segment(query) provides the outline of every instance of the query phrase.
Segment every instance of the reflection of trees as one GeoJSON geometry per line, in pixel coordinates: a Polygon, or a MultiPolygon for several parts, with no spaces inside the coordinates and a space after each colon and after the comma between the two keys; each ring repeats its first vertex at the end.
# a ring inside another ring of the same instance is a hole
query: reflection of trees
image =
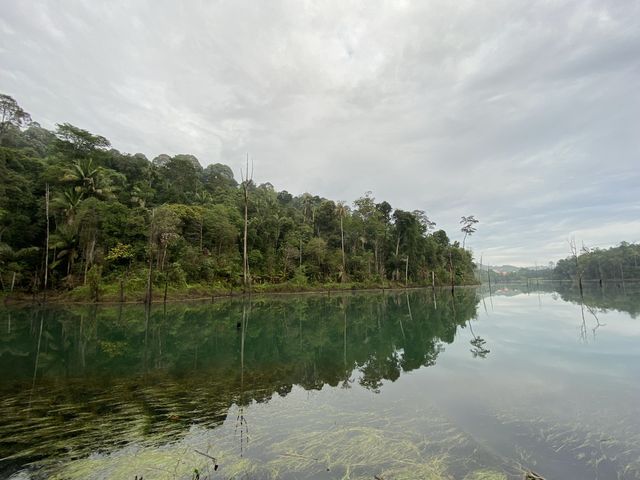
{"type": "MultiPolygon", "coordinates": [[[[274,383],[298,384],[308,389],[319,388],[325,384],[336,386],[355,369],[365,385],[370,379],[393,380],[402,372],[434,364],[443,343],[452,343],[457,328],[475,315],[477,302],[474,291],[461,291],[454,297],[444,295],[438,299],[438,309],[426,292],[395,294],[298,298],[286,300],[253,299],[252,316],[256,319],[250,329],[239,331],[236,325],[244,325],[243,306],[236,302],[220,302],[210,305],[166,306],[145,314],[144,307],[55,309],[47,311],[42,338],[39,377],[49,378],[110,376],[129,377],[144,373],[145,369],[177,378],[198,371],[216,370],[228,377],[234,366],[243,363],[245,373],[264,376],[274,383]]],[[[33,372],[40,316],[29,309],[11,311],[13,331],[0,339],[0,365],[10,378],[18,381],[33,372]]]]}
{"type": "Polygon", "coordinates": [[[489,354],[490,350],[486,348],[486,340],[479,336],[474,333],[472,325],[469,319],[468,326],[469,324],[469,329],[473,338],[469,341],[472,346],[470,350],[472,354],[473,358],[486,358],[487,354],[489,354]]]}
{"type": "MultiPolygon", "coordinates": [[[[0,443],[0,459],[25,449],[32,459],[42,455],[64,454],[69,448],[79,455],[107,442],[170,438],[175,441],[194,421],[212,427],[224,421],[231,406],[243,407],[253,402],[267,402],[274,394],[287,395],[296,384],[305,389],[319,389],[326,385],[349,385],[353,377],[364,387],[378,392],[385,380],[395,381],[403,372],[434,364],[444,344],[453,342],[457,328],[476,315],[477,300],[474,290],[460,290],[455,297],[443,294],[434,302],[430,291],[358,295],[252,299],[250,329],[246,307],[239,301],[221,301],[211,304],[168,305],[145,312],[144,306],[51,308],[44,317],[37,374],[30,419],[24,417],[24,408],[31,388],[41,318],[38,311],[28,308],[11,310],[10,333],[0,337],[0,367],[5,378],[0,388],[0,400],[6,400],[7,409],[0,423],[0,439],[18,424],[23,437],[13,435],[11,443],[0,443]],[[37,439],[36,434],[42,417],[51,423],[48,435],[37,439]]],[[[8,320],[0,317],[6,332],[8,320]]]]}
{"type": "MultiPolygon", "coordinates": [[[[245,444],[248,444],[249,438],[249,434],[248,425],[244,410],[247,403],[245,395],[244,380],[244,365],[245,341],[248,327],[251,308],[251,303],[248,308],[243,302],[242,309],[242,319],[240,327],[241,342],[240,351],[240,387],[238,407],[238,413],[236,417],[235,429],[236,435],[239,431],[240,441],[240,457],[244,456],[243,455],[245,444]]],[[[252,300],[249,296],[249,302],[252,300]]]]}
{"type": "Polygon", "coordinates": [[[564,301],[580,304],[582,300],[585,306],[589,307],[595,312],[605,312],[611,310],[616,310],[628,313],[634,318],[637,318],[640,313],[640,284],[636,282],[627,282],[624,290],[621,285],[615,282],[604,282],[601,288],[597,282],[583,282],[583,296],[581,298],[579,289],[569,283],[563,282],[553,282],[551,283],[540,283],[538,288],[542,291],[551,292],[557,292],[564,301]]]}
{"type": "Polygon", "coordinates": [[[636,282],[627,283],[625,288],[615,282],[584,282],[582,291],[571,284],[560,282],[538,284],[539,291],[553,292],[553,299],[560,298],[564,301],[573,303],[580,306],[580,312],[579,337],[581,342],[585,343],[589,342],[589,329],[595,342],[598,329],[607,325],[601,322],[598,315],[613,310],[628,313],[632,318],[636,318],[640,312],[640,284],[636,282]]]}

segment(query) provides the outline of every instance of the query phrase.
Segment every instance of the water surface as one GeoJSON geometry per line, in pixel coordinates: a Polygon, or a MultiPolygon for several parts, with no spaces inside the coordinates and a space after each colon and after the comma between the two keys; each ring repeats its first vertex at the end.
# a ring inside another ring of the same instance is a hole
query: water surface
{"type": "Polygon", "coordinates": [[[212,303],[154,306],[149,313],[143,306],[6,308],[0,313],[0,478],[25,478],[208,478],[267,479],[271,478],[498,479],[521,478],[523,470],[533,470],[551,479],[640,479],[640,298],[637,286],[587,288],[583,297],[570,288],[506,288],[490,293],[480,289],[434,292],[430,290],[221,300],[212,303]]]}

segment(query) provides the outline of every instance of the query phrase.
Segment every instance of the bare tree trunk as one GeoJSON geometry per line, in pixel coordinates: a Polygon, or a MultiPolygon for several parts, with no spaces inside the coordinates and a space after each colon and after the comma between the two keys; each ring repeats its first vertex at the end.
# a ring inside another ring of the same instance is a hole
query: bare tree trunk
{"type": "Polygon", "coordinates": [[[449,264],[451,283],[451,290],[452,294],[454,293],[454,289],[455,283],[453,269],[452,256],[451,249],[449,252],[449,264]]]}
{"type": "Polygon", "coordinates": [[[409,256],[407,256],[405,260],[405,289],[408,285],[408,270],[409,260],[409,256]]]}
{"type": "Polygon", "coordinates": [[[342,250],[342,277],[339,281],[344,282],[347,278],[347,262],[346,258],[344,254],[344,228],[342,222],[342,215],[340,215],[340,239],[342,250]]]}
{"type": "Polygon", "coordinates": [[[315,215],[316,209],[314,205],[311,210],[312,210],[312,230],[316,235],[316,236],[320,237],[319,233],[319,229],[316,229],[315,222],[315,215]]]}
{"type": "Polygon", "coordinates": [[[83,257],[84,255],[84,262],[83,285],[86,285],[87,275],[89,266],[88,253],[88,247],[84,249],[83,257]]]}
{"type": "Polygon", "coordinates": [[[165,275],[164,296],[163,302],[166,306],[167,299],[168,281],[168,277],[169,276],[165,275]]]}
{"type": "Polygon", "coordinates": [[[374,243],[374,257],[375,271],[378,276],[380,273],[378,253],[378,242],[377,237],[374,243]]]}
{"type": "Polygon", "coordinates": [[[46,226],[46,237],[45,258],[44,279],[44,283],[45,299],[48,282],[48,276],[49,254],[49,239],[50,231],[49,208],[49,186],[47,182],[45,192],[45,204],[46,226]]]}
{"type": "Polygon", "coordinates": [[[160,271],[163,272],[164,270],[165,263],[168,246],[168,241],[164,244],[163,248],[163,252],[162,256],[161,265],[160,271]]]}
{"type": "Polygon", "coordinates": [[[86,258],[84,272],[84,277],[83,284],[86,285],[87,275],[89,268],[93,262],[94,253],[95,249],[95,242],[96,244],[95,233],[94,236],[86,251],[86,258]]]}
{"type": "Polygon", "coordinates": [[[246,172],[242,175],[242,182],[244,198],[244,224],[243,247],[243,282],[245,290],[249,285],[249,275],[248,252],[247,246],[248,234],[248,192],[249,184],[252,179],[252,174],[250,177],[248,170],[248,155],[247,153],[246,172]]]}
{"type": "Polygon", "coordinates": [[[397,257],[399,253],[399,251],[400,235],[398,235],[397,242],[396,241],[395,257],[396,257],[394,262],[396,266],[393,276],[395,281],[399,280],[399,273],[397,265],[397,257]]]}
{"type": "Polygon", "coordinates": [[[344,239],[343,222],[343,218],[344,217],[340,216],[341,239],[342,261],[343,272],[342,281],[344,281],[346,277],[346,262],[344,244],[344,239]]]}
{"type": "Polygon", "coordinates": [[[282,281],[286,281],[287,272],[288,268],[289,257],[287,252],[286,251],[286,247],[283,253],[283,266],[282,281]]]}
{"type": "Polygon", "coordinates": [[[154,222],[155,208],[152,211],[150,226],[149,237],[149,261],[147,279],[147,284],[145,300],[145,304],[151,305],[152,299],[152,279],[153,257],[153,220],[154,222]]]}
{"type": "Polygon", "coordinates": [[[247,286],[248,282],[248,252],[247,248],[248,232],[248,197],[245,189],[245,197],[244,220],[244,224],[243,247],[243,279],[245,287],[247,286]]]}
{"type": "Polygon", "coordinates": [[[578,282],[579,290],[582,297],[583,292],[582,281],[582,274],[580,270],[578,256],[578,251],[575,243],[575,239],[572,238],[569,242],[571,252],[574,258],[576,266],[576,275],[578,282]]]}

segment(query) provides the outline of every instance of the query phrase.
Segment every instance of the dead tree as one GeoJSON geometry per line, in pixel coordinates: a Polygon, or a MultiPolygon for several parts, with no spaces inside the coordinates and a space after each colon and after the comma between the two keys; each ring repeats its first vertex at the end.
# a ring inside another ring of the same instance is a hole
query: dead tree
{"type": "Polygon", "coordinates": [[[45,189],[45,204],[46,226],[46,237],[45,254],[44,277],[44,289],[45,301],[46,299],[46,293],[48,282],[49,256],[49,244],[50,230],[49,207],[49,201],[50,195],[49,186],[47,182],[45,189]]]}
{"type": "Polygon", "coordinates": [[[575,242],[575,238],[572,238],[569,242],[570,250],[575,262],[576,270],[576,277],[579,288],[579,290],[582,297],[583,292],[582,279],[582,273],[580,269],[579,260],[579,254],[575,242]]]}
{"type": "Polygon", "coordinates": [[[244,223],[243,246],[243,285],[245,290],[249,287],[250,281],[250,277],[248,257],[248,212],[249,190],[249,186],[252,181],[253,175],[253,165],[252,168],[251,174],[249,174],[249,157],[247,153],[246,165],[244,173],[241,168],[241,175],[244,206],[244,223]]]}

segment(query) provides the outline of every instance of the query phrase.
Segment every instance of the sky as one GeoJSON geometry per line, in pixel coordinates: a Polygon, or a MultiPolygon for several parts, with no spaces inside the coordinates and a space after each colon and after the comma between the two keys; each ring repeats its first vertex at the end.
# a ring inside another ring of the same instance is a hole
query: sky
{"type": "Polygon", "coordinates": [[[592,249],[640,240],[640,0],[607,1],[515,0],[476,2],[463,0],[387,1],[250,1],[246,0],[172,1],[24,1],[0,0],[0,92],[9,94],[45,128],[68,122],[108,138],[119,151],[148,155],[192,153],[204,164],[223,162],[239,173],[247,152],[254,163],[254,180],[296,194],[307,192],[349,203],[370,190],[377,201],[387,200],[394,208],[422,210],[454,239],[462,240],[459,222],[461,215],[474,215],[480,222],[466,245],[486,264],[540,265],[569,255],[569,238],[592,249]]]}

